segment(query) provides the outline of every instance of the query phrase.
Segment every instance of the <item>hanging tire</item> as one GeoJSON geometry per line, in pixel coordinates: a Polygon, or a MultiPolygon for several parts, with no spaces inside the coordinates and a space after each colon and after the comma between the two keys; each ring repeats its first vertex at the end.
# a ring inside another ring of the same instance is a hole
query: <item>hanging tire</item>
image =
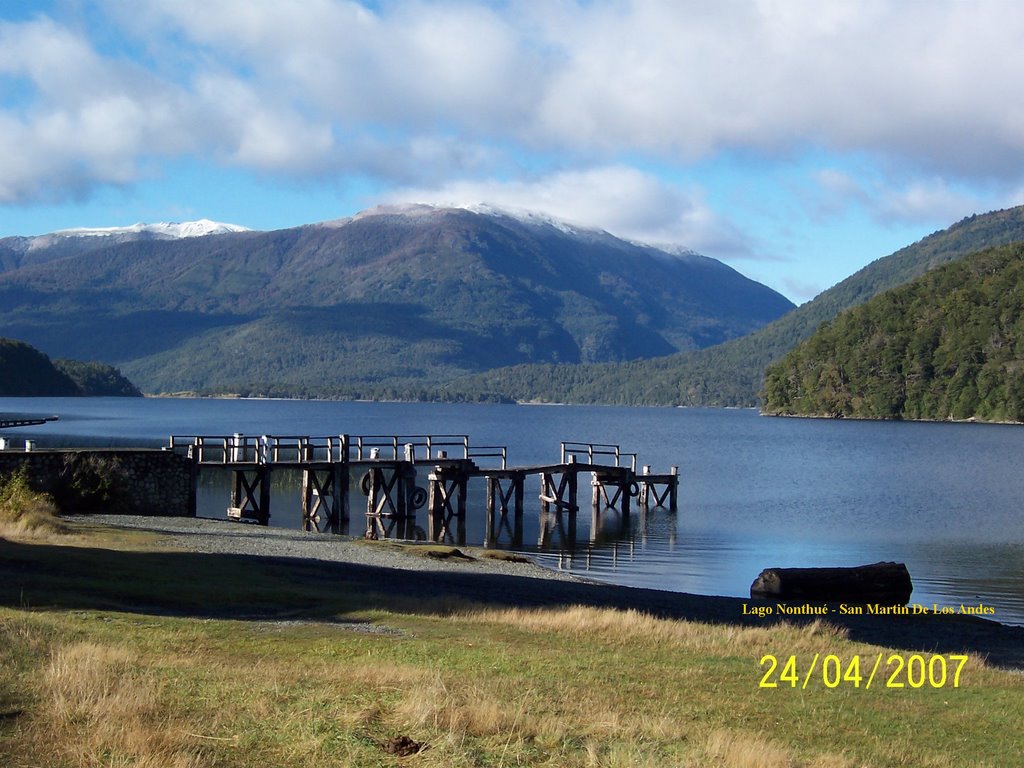
{"type": "Polygon", "coordinates": [[[373,486],[373,471],[369,470],[363,475],[360,481],[360,488],[362,495],[369,496],[373,486]]]}
{"type": "Polygon", "coordinates": [[[423,488],[417,486],[412,492],[410,498],[410,503],[413,509],[417,510],[423,507],[427,503],[428,497],[427,491],[423,488]]]}
{"type": "Polygon", "coordinates": [[[640,487],[638,481],[634,481],[630,483],[629,490],[629,494],[633,497],[638,497],[640,492],[640,487]]]}

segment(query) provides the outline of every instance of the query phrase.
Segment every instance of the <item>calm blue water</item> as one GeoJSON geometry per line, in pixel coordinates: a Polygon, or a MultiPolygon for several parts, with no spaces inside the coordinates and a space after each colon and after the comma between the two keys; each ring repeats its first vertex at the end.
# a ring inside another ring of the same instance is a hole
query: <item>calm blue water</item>
{"type": "MultiPolygon", "coordinates": [[[[677,464],[681,475],[679,514],[656,510],[644,516],[635,508],[628,531],[614,513],[604,516],[599,532],[591,530],[588,488],[581,481],[581,512],[575,552],[543,551],[536,554],[541,563],[611,582],[704,594],[748,596],[750,583],[764,567],[854,565],[884,560],[906,561],[914,581],[913,602],[953,605],[983,601],[996,607],[996,620],[1024,625],[1024,472],[1024,428],[1012,426],[769,419],[749,410],[643,409],[608,407],[470,405],[156,399],[0,399],[0,413],[59,414],[61,421],[36,428],[8,431],[10,439],[35,439],[39,445],[163,445],[170,434],[467,434],[475,445],[507,445],[510,466],[558,461],[561,440],[618,444],[660,473],[677,464]]],[[[223,517],[227,501],[226,482],[204,476],[201,515],[223,517]]],[[[299,527],[298,492],[275,492],[272,524],[299,527]],[[295,498],[293,506],[278,498],[295,498]]],[[[539,480],[526,485],[526,543],[538,541],[539,480]]],[[[483,484],[470,493],[469,544],[483,543],[483,484]]],[[[359,536],[361,496],[352,496],[352,532],[359,536]]]]}

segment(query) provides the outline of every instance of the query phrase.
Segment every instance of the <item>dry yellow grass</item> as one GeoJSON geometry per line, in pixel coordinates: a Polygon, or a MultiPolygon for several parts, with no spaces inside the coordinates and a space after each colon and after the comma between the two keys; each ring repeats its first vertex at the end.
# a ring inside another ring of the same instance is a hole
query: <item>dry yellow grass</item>
{"type": "Polygon", "coordinates": [[[49,496],[31,490],[24,474],[16,473],[0,484],[0,537],[18,541],[31,541],[41,543],[51,543],[56,541],[67,532],[67,527],[59,520],[57,507],[49,496]]]}
{"type": "Polygon", "coordinates": [[[46,715],[31,718],[19,737],[37,755],[46,755],[50,765],[91,766],[136,766],[140,768],[198,768],[207,764],[203,759],[202,748],[195,745],[184,724],[178,722],[161,698],[162,682],[147,671],[142,659],[128,649],[89,642],[79,642],[60,647],[40,674],[38,711],[46,715]]]}
{"type": "Polygon", "coordinates": [[[469,622],[498,623],[530,631],[559,633],[575,638],[591,640],[609,645],[634,645],[637,641],[661,645],[667,643],[691,650],[705,650],[738,647],[754,649],[765,647],[777,649],[783,644],[793,652],[808,651],[847,637],[847,630],[824,622],[816,621],[803,625],[784,625],[769,627],[754,627],[726,626],[660,619],[636,610],[600,609],[582,606],[560,609],[531,609],[471,610],[459,616],[460,620],[469,622]]]}

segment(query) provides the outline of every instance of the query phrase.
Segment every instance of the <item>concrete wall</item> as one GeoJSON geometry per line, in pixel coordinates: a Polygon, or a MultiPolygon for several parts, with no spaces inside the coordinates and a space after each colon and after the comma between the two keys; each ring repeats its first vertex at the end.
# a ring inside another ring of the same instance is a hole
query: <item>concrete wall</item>
{"type": "Polygon", "coordinates": [[[42,450],[27,452],[22,450],[0,450],[0,477],[7,476],[25,465],[30,483],[35,489],[52,494],[65,512],[103,512],[124,514],[194,516],[194,479],[191,462],[187,457],[165,450],[136,449],[82,450],[42,450]]]}

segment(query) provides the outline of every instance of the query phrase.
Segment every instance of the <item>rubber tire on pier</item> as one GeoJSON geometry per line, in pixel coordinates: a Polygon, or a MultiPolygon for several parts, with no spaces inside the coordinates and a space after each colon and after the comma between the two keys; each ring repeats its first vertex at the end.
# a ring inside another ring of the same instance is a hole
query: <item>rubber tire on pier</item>
{"type": "Polygon", "coordinates": [[[369,496],[373,486],[373,470],[368,470],[362,477],[360,481],[360,490],[363,496],[369,496]]]}
{"type": "Polygon", "coordinates": [[[410,503],[413,509],[420,509],[428,502],[428,494],[425,488],[417,487],[412,492],[410,499],[410,503]]]}

